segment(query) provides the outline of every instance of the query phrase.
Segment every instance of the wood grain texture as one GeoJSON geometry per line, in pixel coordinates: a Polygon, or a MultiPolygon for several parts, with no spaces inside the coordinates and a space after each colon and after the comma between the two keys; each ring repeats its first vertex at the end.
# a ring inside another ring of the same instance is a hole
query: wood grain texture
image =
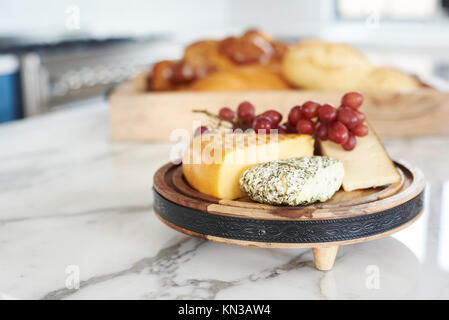
{"type": "MultiPolygon", "coordinates": [[[[192,128],[194,121],[198,120],[207,125],[209,121],[205,115],[192,113],[192,109],[207,109],[211,112],[217,113],[220,108],[224,106],[236,108],[239,103],[245,100],[255,103],[258,113],[274,108],[282,112],[285,118],[291,107],[312,99],[325,103],[331,103],[338,106],[343,92],[332,92],[297,90],[275,91],[264,91],[202,92],[181,91],[173,92],[144,92],[140,77],[119,85],[109,96],[111,132],[112,139],[118,141],[168,141],[174,129],[184,129],[191,133],[196,128],[192,128]]],[[[382,92],[363,92],[365,99],[362,109],[379,136],[384,137],[398,137],[440,135],[449,135],[449,93],[440,92],[430,88],[425,88],[417,91],[392,93],[382,92]]]]}
{"type": "Polygon", "coordinates": [[[319,248],[317,247],[312,249],[315,263],[317,269],[319,270],[326,271],[332,269],[338,250],[339,246],[332,246],[328,247],[323,247],[319,248]]]}

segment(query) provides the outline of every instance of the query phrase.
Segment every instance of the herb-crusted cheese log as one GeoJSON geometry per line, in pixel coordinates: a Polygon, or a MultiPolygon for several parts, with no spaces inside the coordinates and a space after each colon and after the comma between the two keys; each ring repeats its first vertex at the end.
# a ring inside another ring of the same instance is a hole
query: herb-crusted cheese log
{"type": "Polygon", "coordinates": [[[307,156],[299,158],[293,158],[286,160],[279,160],[263,163],[247,169],[242,175],[240,179],[240,186],[243,191],[247,193],[250,199],[258,202],[279,205],[305,205],[319,201],[323,202],[329,199],[340,188],[344,175],[344,168],[342,163],[338,160],[325,157],[316,156],[310,157],[307,156]]]}

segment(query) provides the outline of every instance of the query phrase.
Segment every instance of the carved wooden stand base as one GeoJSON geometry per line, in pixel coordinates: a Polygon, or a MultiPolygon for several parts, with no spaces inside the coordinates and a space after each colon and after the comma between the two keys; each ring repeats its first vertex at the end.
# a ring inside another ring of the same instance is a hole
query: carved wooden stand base
{"type": "Polygon", "coordinates": [[[332,269],[338,250],[339,246],[332,246],[330,247],[329,247],[312,248],[315,264],[316,268],[319,270],[326,271],[332,269]]]}
{"type": "Polygon", "coordinates": [[[396,163],[397,168],[401,175],[401,181],[385,187],[346,192],[342,190],[337,191],[329,202],[314,204],[304,207],[291,207],[271,206],[250,201],[246,199],[229,200],[217,199],[197,191],[188,185],[182,174],[182,167],[169,163],[158,170],[154,176],[153,205],[155,214],[168,226],[182,233],[221,243],[253,247],[274,248],[312,248],[316,269],[325,271],[332,269],[339,246],[372,240],[387,236],[408,226],[418,219],[423,210],[423,202],[425,182],[423,174],[415,168],[404,164],[396,163]]]}

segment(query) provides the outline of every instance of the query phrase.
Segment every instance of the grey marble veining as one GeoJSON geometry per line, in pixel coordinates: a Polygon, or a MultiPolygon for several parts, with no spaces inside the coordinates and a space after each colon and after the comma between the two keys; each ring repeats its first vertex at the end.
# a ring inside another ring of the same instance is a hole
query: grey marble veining
{"type": "Polygon", "coordinates": [[[341,247],[333,270],[324,273],[315,269],[311,249],[266,249],[241,247],[207,242],[180,234],[162,224],[152,212],[152,178],[155,171],[169,160],[170,144],[112,143],[109,139],[107,106],[101,102],[96,106],[70,110],[15,123],[0,126],[0,299],[82,299],[99,298],[122,299],[280,299],[449,298],[449,137],[431,137],[383,140],[393,159],[403,159],[423,170],[428,182],[425,200],[426,209],[422,217],[410,227],[392,236],[369,242],[341,247]],[[79,271],[79,288],[71,286],[73,278],[72,267],[79,271]]]}

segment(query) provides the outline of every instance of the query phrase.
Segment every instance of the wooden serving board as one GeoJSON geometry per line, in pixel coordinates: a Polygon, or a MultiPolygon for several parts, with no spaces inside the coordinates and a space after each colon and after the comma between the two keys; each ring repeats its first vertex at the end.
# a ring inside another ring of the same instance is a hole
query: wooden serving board
{"type": "MultiPolygon", "coordinates": [[[[240,102],[247,100],[255,104],[258,113],[274,108],[281,111],[285,118],[292,106],[301,104],[308,100],[317,100],[323,103],[331,103],[337,106],[344,92],[333,92],[298,90],[268,91],[198,92],[189,91],[167,92],[145,92],[143,77],[139,77],[120,85],[112,91],[108,98],[110,105],[111,136],[114,141],[168,141],[174,129],[183,129],[190,133],[194,131],[194,120],[200,121],[207,126],[208,118],[202,114],[192,113],[192,109],[204,109],[217,114],[221,107],[226,106],[235,109],[240,102]]],[[[449,135],[449,93],[443,93],[431,88],[425,88],[419,91],[396,93],[374,92],[363,92],[365,100],[362,110],[366,113],[370,123],[381,137],[398,137],[440,135],[449,135]]]]}
{"type": "Polygon", "coordinates": [[[200,193],[189,186],[183,177],[181,166],[169,163],[158,170],[154,177],[154,209],[159,218],[170,227],[186,234],[218,242],[237,245],[276,248],[306,247],[314,249],[315,261],[318,269],[327,270],[331,268],[339,245],[361,242],[383,237],[398,231],[414,222],[422,212],[423,206],[424,177],[420,171],[402,163],[395,163],[402,178],[400,182],[385,187],[347,192],[340,190],[328,202],[296,207],[266,205],[250,201],[246,198],[234,200],[222,200],[200,193]]]}

